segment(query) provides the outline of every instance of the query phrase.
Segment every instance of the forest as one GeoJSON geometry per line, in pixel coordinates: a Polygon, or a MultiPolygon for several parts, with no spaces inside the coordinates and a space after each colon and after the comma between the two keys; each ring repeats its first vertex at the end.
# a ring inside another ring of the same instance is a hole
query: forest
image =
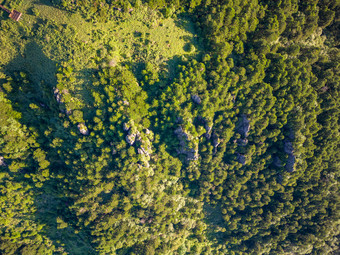
{"type": "Polygon", "coordinates": [[[243,255],[335,255],[340,253],[340,120],[340,2],[336,0],[10,0],[0,0],[0,4],[10,10],[15,9],[23,14],[18,22],[11,19],[8,13],[0,10],[0,255],[48,255],[243,255]]]}

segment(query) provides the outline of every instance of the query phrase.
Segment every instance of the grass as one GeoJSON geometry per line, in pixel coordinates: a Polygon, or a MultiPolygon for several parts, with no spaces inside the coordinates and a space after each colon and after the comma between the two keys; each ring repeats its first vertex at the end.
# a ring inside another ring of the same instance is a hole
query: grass
{"type": "Polygon", "coordinates": [[[24,48],[26,43],[33,41],[38,41],[45,55],[52,60],[58,62],[73,59],[78,70],[85,68],[95,68],[98,63],[98,59],[94,64],[90,59],[101,58],[105,61],[112,59],[117,63],[121,62],[150,61],[159,64],[177,56],[188,54],[184,49],[185,45],[193,40],[193,34],[170,18],[164,19],[157,11],[144,7],[134,10],[131,15],[127,14],[127,17],[120,21],[110,21],[106,23],[98,23],[89,22],[84,19],[78,14],[71,14],[67,12],[53,7],[46,4],[50,1],[39,1],[27,0],[15,9],[24,13],[22,19],[17,24],[3,15],[4,26],[1,26],[1,30],[12,30],[12,37],[0,30],[1,38],[5,38],[1,43],[2,49],[0,55],[0,64],[4,66],[24,48]],[[25,40],[17,37],[21,34],[28,34],[42,24],[44,20],[56,26],[63,26],[67,29],[60,37],[54,36],[55,31],[49,27],[41,27],[42,33],[37,36],[26,36],[25,40]],[[69,47],[73,48],[74,56],[66,56],[58,51],[62,44],[67,42],[69,47]],[[142,54],[138,54],[140,50],[147,53],[143,60],[142,54]],[[136,53],[142,59],[135,59],[136,53]]]}

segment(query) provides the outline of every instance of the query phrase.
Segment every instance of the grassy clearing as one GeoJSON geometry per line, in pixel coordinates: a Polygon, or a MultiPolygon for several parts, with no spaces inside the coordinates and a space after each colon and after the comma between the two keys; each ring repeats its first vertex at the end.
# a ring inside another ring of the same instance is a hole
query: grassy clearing
{"type": "Polygon", "coordinates": [[[96,68],[100,62],[104,63],[109,62],[116,64],[122,61],[126,62],[147,61],[158,65],[165,62],[173,57],[188,54],[185,50],[185,45],[193,41],[193,34],[170,18],[165,19],[160,16],[157,11],[143,7],[128,14],[121,21],[110,21],[106,23],[97,23],[87,22],[79,14],[71,14],[48,5],[48,1],[39,1],[27,0],[15,9],[24,12],[20,23],[15,23],[2,14],[1,41],[0,65],[7,65],[18,53],[22,52],[26,44],[33,41],[37,42],[46,56],[55,62],[74,60],[74,64],[77,70],[81,70],[85,68],[96,68]]]}

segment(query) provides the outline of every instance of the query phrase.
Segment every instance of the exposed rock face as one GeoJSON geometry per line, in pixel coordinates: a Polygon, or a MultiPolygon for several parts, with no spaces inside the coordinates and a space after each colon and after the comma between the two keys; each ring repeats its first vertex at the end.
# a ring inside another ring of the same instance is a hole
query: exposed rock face
{"type": "Polygon", "coordinates": [[[177,150],[177,153],[180,154],[184,154],[187,156],[187,160],[197,160],[199,155],[198,154],[198,148],[191,148],[188,146],[189,138],[188,134],[184,132],[184,131],[180,125],[174,132],[177,136],[180,142],[179,147],[177,150]]]}
{"type": "Polygon", "coordinates": [[[246,115],[244,114],[243,113],[239,119],[239,122],[236,129],[238,133],[240,133],[243,137],[247,137],[248,135],[248,133],[250,129],[250,121],[248,120],[246,115]]]}
{"type": "Polygon", "coordinates": [[[191,97],[194,103],[199,104],[201,104],[201,98],[199,96],[195,94],[196,95],[192,95],[192,97],[191,97]]]}
{"type": "Polygon", "coordinates": [[[79,123],[78,126],[77,126],[81,134],[86,135],[90,134],[89,133],[88,129],[85,124],[86,123],[79,123]]]}

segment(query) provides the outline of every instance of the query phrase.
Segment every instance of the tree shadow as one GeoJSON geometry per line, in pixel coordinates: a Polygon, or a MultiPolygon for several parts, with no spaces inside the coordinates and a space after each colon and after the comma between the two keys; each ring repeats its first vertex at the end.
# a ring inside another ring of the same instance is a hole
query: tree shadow
{"type": "Polygon", "coordinates": [[[182,14],[178,16],[178,19],[174,20],[174,22],[176,25],[176,26],[181,28],[190,33],[193,36],[183,36],[183,38],[186,42],[185,49],[183,50],[187,51],[187,48],[189,44],[193,45],[198,52],[200,52],[204,50],[204,48],[203,41],[199,39],[196,28],[194,23],[189,16],[185,14],[182,14]]]}
{"type": "Polygon", "coordinates": [[[61,247],[70,254],[96,254],[89,241],[85,232],[81,230],[75,234],[76,226],[76,216],[70,211],[69,206],[73,203],[72,199],[65,194],[66,185],[69,185],[57,175],[65,175],[65,179],[72,179],[73,174],[71,167],[66,165],[64,161],[61,157],[62,152],[59,152],[66,146],[71,149],[75,147],[76,139],[69,134],[70,128],[66,130],[63,126],[65,114],[61,113],[59,105],[57,101],[54,97],[54,89],[57,85],[56,72],[56,63],[48,58],[37,43],[33,42],[26,45],[22,55],[16,57],[2,69],[9,79],[0,79],[0,89],[5,92],[7,98],[11,101],[13,109],[21,114],[20,123],[28,128],[29,133],[35,137],[36,145],[32,145],[30,149],[32,154],[37,150],[42,150],[50,164],[48,168],[49,172],[49,177],[43,178],[37,160],[32,158],[29,169],[25,169],[18,173],[18,178],[23,179],[25,174],[30,174],[39,180],[31,180],[26,181],[40,184],[33,188],[34,198],[35,215],[32,215],[35,221],[45,226],[43,230],[44,235],[53,241],[54,247],[61,247]],[[51,145],[56,138],[62,138],[64,143],[59,147],[55,147],[51,145]],[[66,226],[60,226],[60,219],[66,222],[66,226]]]}

